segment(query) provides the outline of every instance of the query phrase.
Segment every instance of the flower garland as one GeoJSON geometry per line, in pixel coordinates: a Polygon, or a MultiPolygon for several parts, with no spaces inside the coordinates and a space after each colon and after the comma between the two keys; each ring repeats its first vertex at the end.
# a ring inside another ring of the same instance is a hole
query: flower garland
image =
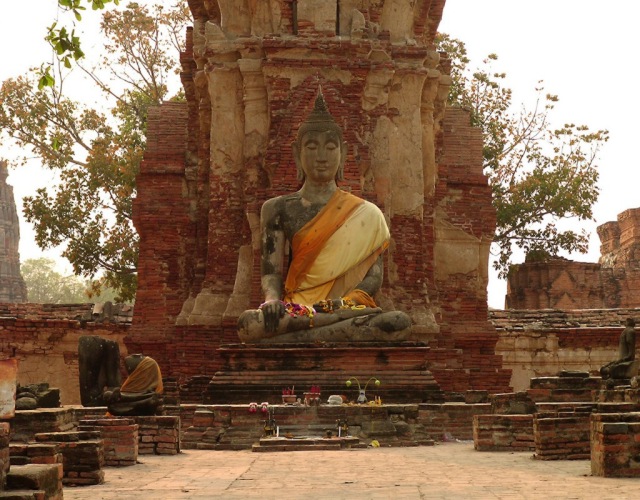
{"type": "Polygon", "coordinates": [[[344,298],[322,300],[315,304],[314,305],[314,309],[319,312],[327,313],[331,313],[337,310],[341,310],[348,309],[356,310],[365,309],[367,306],[358,304],[350,298],[342,297],[344,298]]]}
{"type": "MultiPolygon", "coordinates": [[[[313,318],[316,313],[331,313],[340,309],[349,309],[356,310],[365,309],[366,305],[360,305],[348,298],[341,298],[337,299],[331,299],[323,300],[311,306],[306,305],[281,301],[280,302],[284,307],[286,314],[293,318],[300,317],[308,317],[310,321],[309,326],[311,329],[313,326],[313,318]]],[[[265,304],[264,303],[259,306],[261,310],[265,304]]]]}

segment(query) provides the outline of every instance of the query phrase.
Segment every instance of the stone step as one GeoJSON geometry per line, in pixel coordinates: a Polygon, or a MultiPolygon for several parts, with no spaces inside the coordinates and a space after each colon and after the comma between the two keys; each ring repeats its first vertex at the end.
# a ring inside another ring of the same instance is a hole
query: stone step
{"type": "Polygon", "coordinates": [[[283,445],[266,446],[256,445],[252,446],[252,452],[268,452],[301,451],[333,451],[342,449],[339,444],[334,445],[328,444],[319,444],[311,446],[300,445],[298,444],[281,444],[283,445]]]}
{"type": "Polygon", "coordinates": [[[358,396],[358,386],[355,380],[349,388],[345,382],[351,377],[357,377],[363,390],[371,376],[381,381],[381,386],[375,386],[372,380],[368,385],[366,391],[368,397],[379,396],[386,402],[423,402],[441,398],[441,391],[432,374],[427,370],[414,370],[404,371],[391,368],[365,373],[333,370],[328,371],[316,370],[312,371],[294,370],[285,371],[245,370],[232,370],[217,372],[211,381],[204,396],[205,404],[225,404],[269,401],[273,402],[281,400],[283,388],[294,387],[302,400],[304,392],[314,385],[321,385],[322,392],[321,399],[326,400],[330,394],[345,395],[354,401],[358,396]]]}
{"type": "Polygon", "coordinates": [[[12,465],[7,475],[7,487],[5,493],[15,495],[18,490],[22,496],[15,497],[11,496],[7,498],[45,498],[58,500],[63,498],[62,475],[62,464],[27,464],[29,465],[15,466],[12,465]],[[43,491],[45,496],[37,496],[39,491],[43,491]]]}
{"type": "Polygon", "coordinates": [[[13,490],[9,491],[0,491],[0,499],[15,500],[36,500],[47,499],[49,498],[44,490],[13,490]]]}
{"type": "Polygon", "coordinates": [[[259,443],[252,446],[252,451],[257,452],[280,451],[299,451],[322,450],[334,450],[347,449],[355,447],[362,447],[358,438],[350,436],[344,437],[314,437],[310,436],[300,437],[281,437],[264,437],[260,439],[259,443]]]}

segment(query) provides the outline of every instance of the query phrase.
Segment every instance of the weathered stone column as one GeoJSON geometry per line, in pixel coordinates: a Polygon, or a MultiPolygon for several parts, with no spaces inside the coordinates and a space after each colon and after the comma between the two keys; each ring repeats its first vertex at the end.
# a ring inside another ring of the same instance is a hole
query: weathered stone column
{"type": "Polygon", "coordinates": [[[243,190],[244,200],[246,207],[245,211],[250,230],[251,240],[248,244],[242,245],[239,250],[236,278],[234,284],[233,292],[230,297],[224,315],[231,318],[236,318],[245,310],[249,309],[252,290],[252,284],[254,257],[260,251],[260,203],[257,198],[262,164],[263,163],[269,129],[269,121],[267,91],[262,70],[262,60],[258,54],[252,58],[243,58],[238,61],[243,80],[244,124],[244,133],[243,152],[245,167],[243,190]]]}
{"type": "Polygon", "coordinates": [[[189,324],[199,324],[220,325],[236,278],[237,264],[240,247],[236,238],[231,237],[244,227],[244,212],[242,186],[244,159],[243,151],[244,137],[242,90],[242,77],[236,61],[228,61],[228,54],[223,54],[223,57],[213,60],[207,68],[207,73],[211,104],[210,164],[209,189],[208,248],[205,277],[202,289],[196,299],[188,321],[189,324]]]}

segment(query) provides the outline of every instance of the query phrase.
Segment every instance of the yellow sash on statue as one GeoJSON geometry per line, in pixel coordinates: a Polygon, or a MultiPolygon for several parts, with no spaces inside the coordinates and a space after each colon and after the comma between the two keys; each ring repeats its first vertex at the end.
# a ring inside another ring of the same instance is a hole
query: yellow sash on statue
{"type": "Polygon", "coordinates": [[[157,362],[149,357],[145,357],[139,364],[133,372],[129,376],[122,385],[120,389],[121,393],[141,393],[153,390],[160,395],[163,391],[163,386],[161,372],[157,362]]]}
{"type": "MultiPolygon", "coordinates": [[[[290,266],[285,285],[285,301],[312,306],[321,300],[342,297],[353,291],[362,280],[380,254],[389,246],[389,231],[381,211],[373,204],[339,189],[319,213],[296,233],[292,242],[293,259],[290,266]]],[[[372,300],[368,305],[375,304],[372,300]]]]}

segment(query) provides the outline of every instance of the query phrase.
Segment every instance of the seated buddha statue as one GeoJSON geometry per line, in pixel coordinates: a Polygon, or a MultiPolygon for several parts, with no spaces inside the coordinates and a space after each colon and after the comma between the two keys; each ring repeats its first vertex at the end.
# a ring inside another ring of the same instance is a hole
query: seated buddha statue
{"type": "Polygon", "coordinates": [[[373,298],[382,285],[383,275],[382,255],[389,245],[390,235],[384,216],[376,205],[338,188],[336,180],[342,179],[346,148],[341,129],[328,111],[323,96],[319,93],[313,110],[300,127],[292,147],[298,172],[298,179],[304,183],[299,191],[267,200],[261,209],[261,279],[264,302],[257,310],[246,311],[239,317],[239,337],[244,342],[290,342],[403,340],[409,334],[411,322],[407,314],[399,311],[382,312],[373,298]],[[289,266],[285,279],[283,270],[286,244],[290,247],[289,266]]]}
{"type": "Polygon", "coordinates": [[[163,387],[161,371],[156,361],[150,357],[138,353],[125,357],[125,367],[129,375],[121,387],[106,390],[103,395],[108,410],[111,415],[122,416],[138,416],[155,415],[159,413],[163,402],[163,387]]]}
{"type": "Polygon", "coordinates": [[[635,321],[633,318],[627,318],[626,325],[621,334],[619,340],[619,348],[618,359],[606,364],[600,368],[600,372],[603,380],[614,379],[624,379],[633,377],[638,374],[638,363],[635,359],[636,344],[635,321]]]}

